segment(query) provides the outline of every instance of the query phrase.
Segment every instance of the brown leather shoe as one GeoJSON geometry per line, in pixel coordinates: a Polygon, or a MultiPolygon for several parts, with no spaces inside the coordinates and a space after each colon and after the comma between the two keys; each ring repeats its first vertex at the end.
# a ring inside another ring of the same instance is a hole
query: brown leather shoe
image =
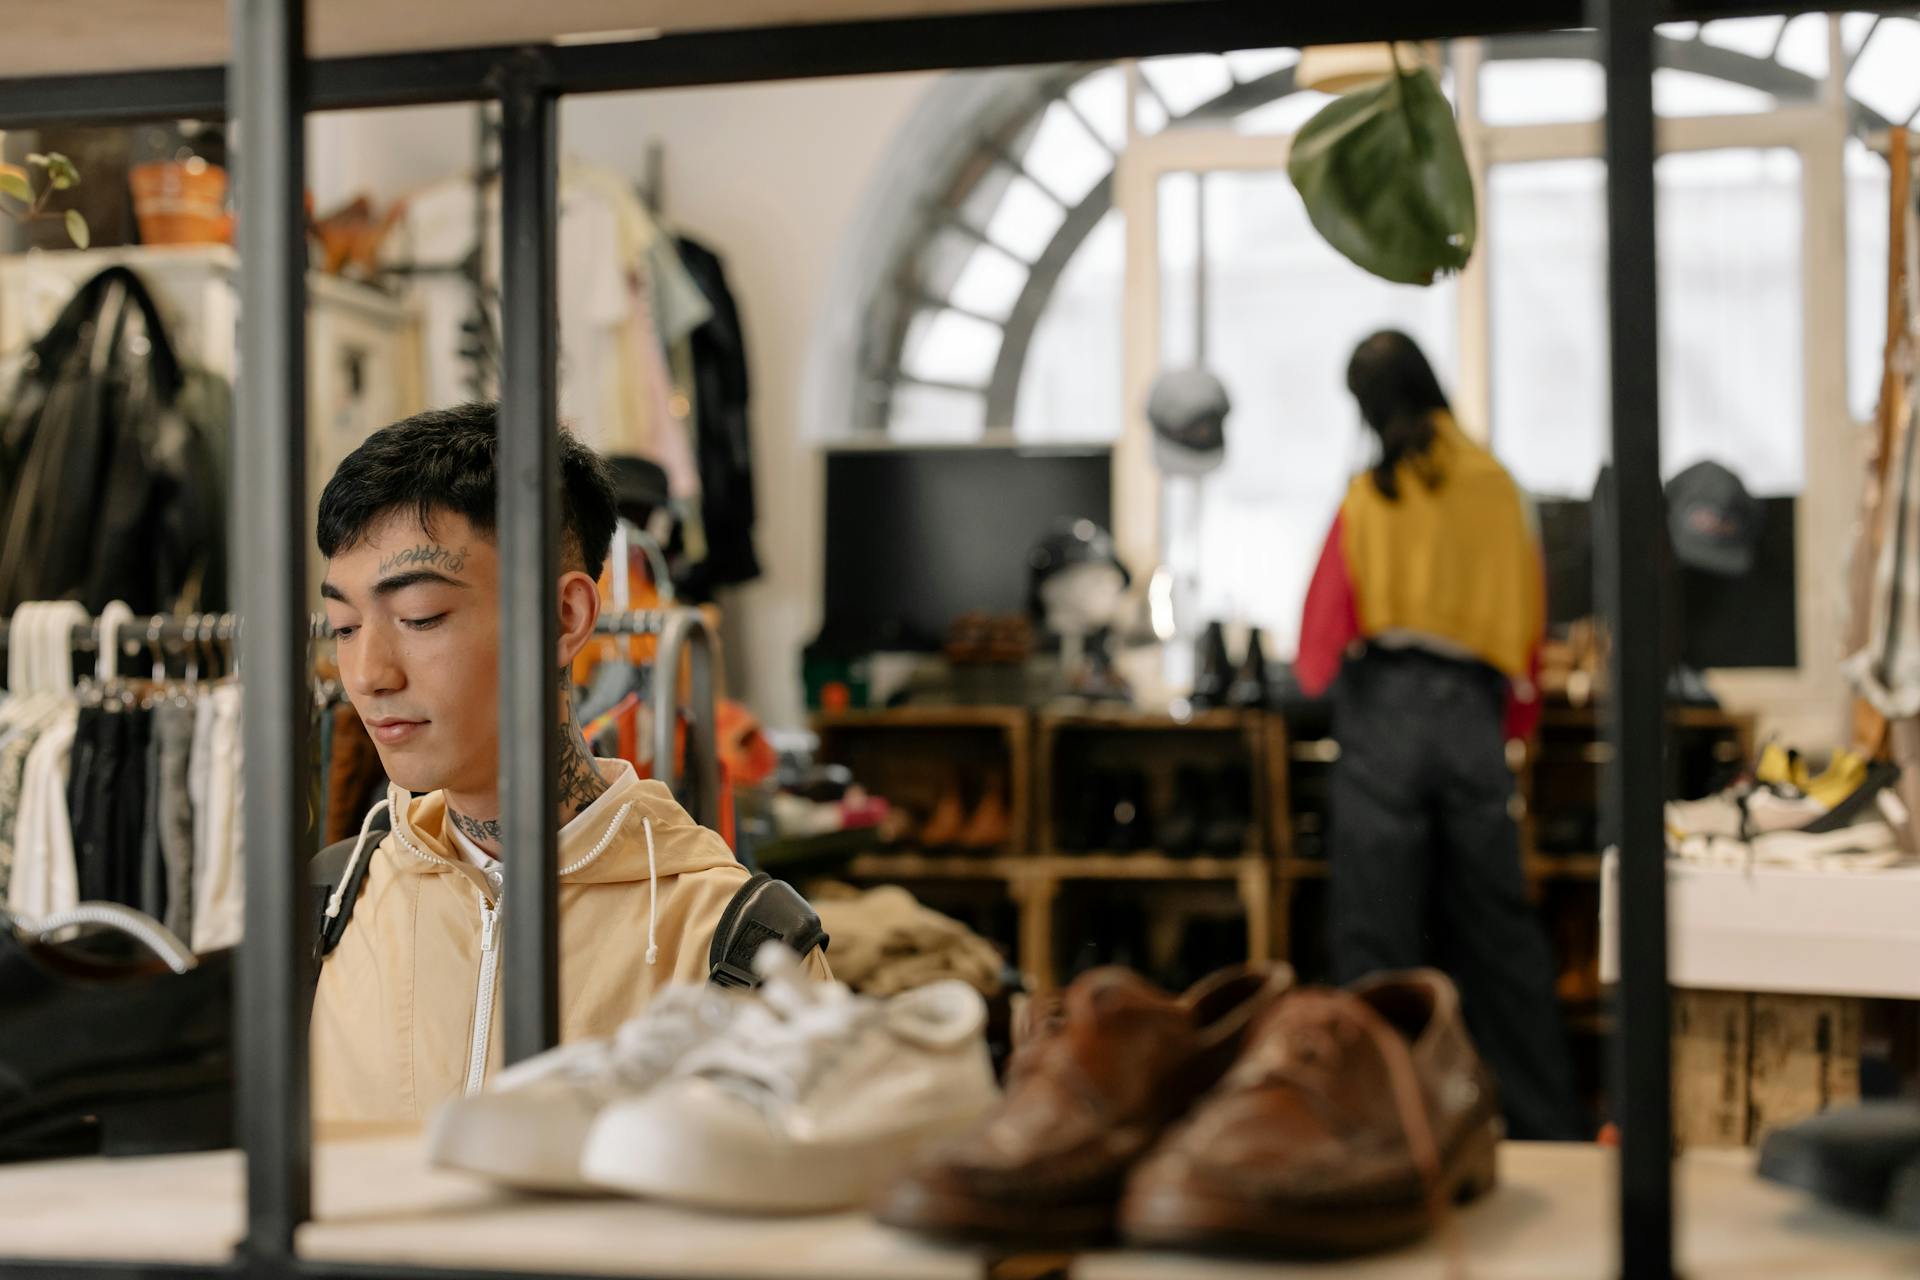
{"type": "Polygon", "coordinates": [[[1449,1205],[1491,1189],[1501,1125],[1495,1086],[1466,1034],[1454,985],[1436,970],[1377,975],[1345,991],[1309,987],[1289,994],[1260,1021],[1241,1057],[1213,1093],[1132,1173],[1121,1208],[1121,1230],[1129,1243],[1148,1247],[1313,1255],[1356,1253],[1400,1244],[1425,1234],[1449,1205]]]}
{"type": "Polygon", "coordinates": [[[1072,1248],[1111,1236],[1117,1203],[1127,1171],[1167,1128],[1217,1081],[1238,1054],[1250,1027],[1292,983],[1287,965],[1223,969],[1176,999],[1124,968],[1106,967],[1085,973],[1067,988],[1059,1016],[1034,1018],[1032,1035],[1010,1063],[1004,1099],[979,1130],[938,1148],[883,1195],[875,1213],[884,1223],[941,1238],[1045,1248],[1072,1248]]]}

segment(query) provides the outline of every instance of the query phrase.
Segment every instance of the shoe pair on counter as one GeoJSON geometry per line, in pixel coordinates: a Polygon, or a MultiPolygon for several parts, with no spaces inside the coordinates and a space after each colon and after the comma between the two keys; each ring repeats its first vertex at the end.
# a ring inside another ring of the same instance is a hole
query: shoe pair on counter
{"type": "Polygon", "coordinates": [[[981,995],[961,981],[943,980],[882,1001],[859,996],[838,982],[813,981],[784,946],[769,942],[755,964],[764,985],[749,993],[691,984],[670,986],[611,1040],[568,1044],[509,1068],[484,1093],[449,1103],[436,1114],[427,1137],[433,1163],[527,1189],[574,1192],[614,1191],[703,1208],[755,1212],[827,1211],[865,1204],[925,1143],[969,1128],[999,1097],[983,1036],[986,1013],[981,995]]]}
{"type": "Polygon", "coordinates": [[[1231,857],[1248,852],[1253,830],[1251,773],[1245,766],[1231,766],[1216,771],[1184,766],[1176,774],[1173,805],[1162,820],[1155,821],[1149,777],[1143,770],[1097,770],[1088,778],[1086,825],[1081,834],[1081,848],[1104,852],[1138,852],[1151,849],[1179,856],[1205,855],[1231,857]]]}
{"type": "Polygon", "coordinates": [[[1071,1250],[1118,1237],[1140,1247],[1275,1254],[1346,1254],[1393,1246],[1424,1235],[1452,1202],[1469,1199],[1492,1187],[1501,1126],[1495,1088],[1468,1038],[1453,984],[1431,969],[1379,975],[1347,989],[1291,989],[1287,967],[1225,969],[1176,999],[1122,969],[1097,969],[1078,978],[1016,1053],[1009,1069],[1005,1099],[970,1133],[933,1151],[883,1195],[876,1212],[883,1222],[932,1237],[1010,1247],[1071,1250]]]}
{"type": "Polygon", "coordinates": [[[979,789],[977,802],[970,809],[961,777],[954,775],[942,790],[933,810],[917,832],[910,832],[905,838],[927,851],[958,850],[984,853],[1003,849],[1012,839],[1012,823],[1005,773],[996,772],[989,775],[979,789]]]}
{"type": "Polygon", "coordinates": [[[214,952],[198,958],[157,921],[119,903],[89,902],[29,927],[0,913],[0,1161],[97,1154],[138,1155],[222,1148],[232,1144],[233,1075],[232,1034],[233,951],[214,952]]]}
{"type": "Polygon", "coordinates": [[[1895,823],[1900,811],[1891,789],[1901,776],[1899,767],[1887,761],[1868,761],[1845,750],[1836,753],[1826,770],[1815,776],[1798,753],[1770,743],[1749,777],[1716,794],[1697,801],[1668,803],[1665,819],[1673,852],[1687,861],[1740,866],[1761,863],[1815,870],[1870,870],[1890,865],[1904,857],[1895,823]]]}

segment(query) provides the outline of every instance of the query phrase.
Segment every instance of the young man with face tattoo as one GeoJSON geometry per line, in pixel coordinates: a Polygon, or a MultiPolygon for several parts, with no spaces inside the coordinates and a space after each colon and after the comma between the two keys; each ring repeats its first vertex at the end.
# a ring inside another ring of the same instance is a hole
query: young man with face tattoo
{"type": "MultiPolygon", "coordinates": [[[[442,1102],[478,1088],[500,1064],[498,985],[505,964],[500,912],[512,909],[513,887],[502,859],[499,791],[499,557],[494,529],[496,406],[475,404],[418,415],[378,431],[343,461],[323,492],[317,538],[328,567],[321,587],[344,686],[375,744],[389,780],[390,833],[355,850],[339,897],[347,915],[322,965],[311,1023],[315,1120],[329,1129],[417,1126],[442,1102]]],[[[719,835],[696,824],[661,783],[641,780],[626,761],[594,759],[565,697],[558,793],[561,1039],[608,1036],[669,981],[707,982],[714,967],[709,950],[723,914],[750,879],[719,835]]],[[[562,432],[562,565],[554,596],[560,631],[553,678],[561,681],[593,635],[601,604],[597,586],[617,516],[605,466],[589,448],[562,432]]],[[[806,963],[824,976],[825,962],[814,949],[806,963]]]]}

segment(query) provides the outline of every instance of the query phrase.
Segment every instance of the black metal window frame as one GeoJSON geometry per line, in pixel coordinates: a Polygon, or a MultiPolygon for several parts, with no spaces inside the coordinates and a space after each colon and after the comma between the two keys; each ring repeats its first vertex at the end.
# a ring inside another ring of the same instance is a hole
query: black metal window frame
{"type": "Polygon", "coordinates": [[[246,1233],[235,1261],[220,1268],[4,1260],[0,1273],[81,1276],[454,1274],[420,1269],[302,1263],[293,1242],[312,1209],[307,995],[311,979],[310,916],[299,871],[306,758],[305,355],[304,116],[307,111],[497,98],[503,106],[503,392],[498,526],[502,552],[503,805],[511,876],[540,908],[509,914],[506,945],[519,958],[503,989],[507,1052],[515,1061],[554,1043],[557,1025],[554,791],[558,717],[554,618],[546,596],[557,569],[559,480],[554,430],[556,116],[561,94],[875,73],[986,67],[1371,40],[1433,38],[1594,26],[1604,47],[1613,455],[1618,501],[1611,577],[1601,587],[1613,630],[1613,760],[1604,797],[1621,834],[1621,981],[1611,1098],[1621,1130],[1618,1266],[1633,1278],[1673,1274],[1668,1009],[1661,788],[1664,721],[1660,593],[1631,590],[1628,566],[1656,563],[1659,492],[1652,77],[1657,22],[1890,5],[1748,4],[1716,0],[1478,0],[1441,7],[1425,0],[1306,6],[1263,0],[1182,0],[695,34],[622,44],[466,50],[312,61],[305,56],[305,0],[231,0],[232,67],[0,80],[0,127],[224,114],[244,124],[245,145],[237,164],[240,311],[234,521],[238,612],[247,619],[246,650],[245,757],[245,952],[236,1007],[240,1130],[246,1161],[246,1233]]]}

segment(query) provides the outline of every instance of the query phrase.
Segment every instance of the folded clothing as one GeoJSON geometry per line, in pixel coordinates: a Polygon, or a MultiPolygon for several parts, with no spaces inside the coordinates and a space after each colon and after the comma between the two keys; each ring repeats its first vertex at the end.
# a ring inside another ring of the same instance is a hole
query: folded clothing
{"type": "Polygon", "coordinates": [[[989,998],[1001,992],[1005,961],[993,945],[960,922],[922,905],[906,889],[889,885],[861,891],[844,884],[829,882],[809,887],[808,895],[832,940],[831,960],[835,976],[857,991],[884,997],[949,978],[959,979],[989,998]]]}

